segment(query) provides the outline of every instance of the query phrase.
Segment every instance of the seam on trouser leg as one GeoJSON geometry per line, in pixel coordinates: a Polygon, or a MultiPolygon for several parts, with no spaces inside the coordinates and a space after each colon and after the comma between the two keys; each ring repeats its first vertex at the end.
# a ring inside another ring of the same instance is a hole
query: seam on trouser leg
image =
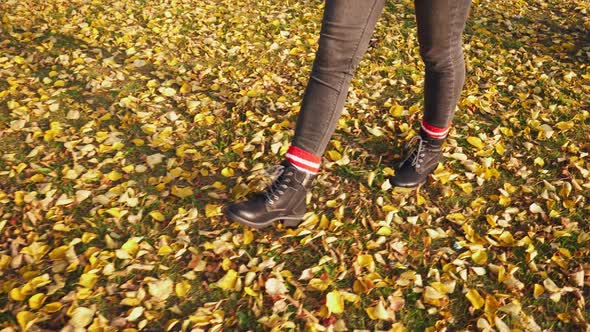
{"type": "Polygon", "coordinates": [[[333,86],[327,82],[324,81],[313,75],[311,75],[311,79],[312,79],[317,82],[325,86],[338,92],[339,90],[338,88],[333,86]]]}
{"type": "MultiPolygon", "coordinates": [[[[376,5],[379,0],[374,0],[370,11],[365,22],[363,30],[359,38],[352,55],[347,69],[351,70],[351,66],[354,61],[356,54],[367,29],[369,23],[373,13],[376,5]]],[[[331,113],[329,118],[326,124],[330,124],[334,117],[336,112],[335,107],[341,97],[342,93],[348,94],[348,89],[343,92],[342,85],[347,80],[347,75],[352,77],[353,73],[346,73],[343,78],[340,82],[339,86],[339,91],[337,96],[334,100],[331,106],[331,113]]],[[[319,146],[321,147],[325,145],[324,141],[328,135],[328,131],[324,131],[320,139],[319,146]]],[[[329,136],[328,139],[329,142],[329,136]]]]}
{"type": "Polygon", "coordinates": [[[449,116],[450,116],[451,122],[457,109],[463,89],[465,81],[466,70],[465,65],[465,56],[463,50],[463,33],[468,17],[469,11],[471,4],[471,0],[462,0],[457,2],[461,5],[457,7],[457,16],[456,20],[462,20],[455,23],[457,31],[454,35],[453,45],[456,45],[457,49],[457,56],[456,58],[462,66],[461,71],[462,78],[461,82],[456,83],[461,85],[454,94],[454,102],[453,107],[449,116]]]}
{"type": "Polygon", "coordinates": [[[451,90],[449,94],[449,103],[445,116],[445,125],[448,123],[450,115],[453,110],[454,99],[456,79],[455,74],[455,62],[453,58],[453,39],[454,17],[454,11],[453,3],[459,2],[457,0],[447,0],[450,6],[449,10],[450,20],[449,18],[450,23],[448,36],[449,42],[448,48],[449,58],[451,65],[451,90]]]}

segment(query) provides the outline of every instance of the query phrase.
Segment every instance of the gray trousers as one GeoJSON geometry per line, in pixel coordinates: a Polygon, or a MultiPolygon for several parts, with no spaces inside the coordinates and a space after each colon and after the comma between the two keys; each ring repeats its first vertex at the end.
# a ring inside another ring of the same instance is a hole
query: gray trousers
{"type": "MultiPolygon", "coordinates": [[[[298,117],[293,145],[319,156],[323,154],[333,133],[345,103],[353,75],[363,55],[367,49],[377,21],[384,7],[386,0],[326,0],[320,33],[319,44],[298,117]]],[[[424,102],[424,119],[430,125],[442,128],[449,127],[465,81],[465,66],[462,45],[462,36],[472,0],[414,0],[420,54],[425,65],[424,102]]]]}

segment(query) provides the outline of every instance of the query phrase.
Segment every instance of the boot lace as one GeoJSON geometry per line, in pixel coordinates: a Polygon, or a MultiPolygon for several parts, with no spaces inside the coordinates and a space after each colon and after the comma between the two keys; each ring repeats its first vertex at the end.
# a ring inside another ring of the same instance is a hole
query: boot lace
{"type": "Polygon", "coordinates": [[[264,169],[265,175],[269,178],[273,179],[270,185],[264,193],[266,200],[266,202],[272,205],[278,199],[280,194],[285,194],[283,189],[287,189],[289,187],[285,184],[290,182],[292,180],[289,178],[285,178],[283,175],[285,174],[286,168],[284,165],[272,165],[264,169]]]}
{"type": "Polygon", "coordinates": [[[412,137],[406,145],[406,149],[410,149],[409,154],[401,163],[402,164],[409,159],[411,160],[411,165],[417,167],[415,168],[420,168],[422,162],[425,155],[425,142],[421,136],[417,135],[412,137]]]}

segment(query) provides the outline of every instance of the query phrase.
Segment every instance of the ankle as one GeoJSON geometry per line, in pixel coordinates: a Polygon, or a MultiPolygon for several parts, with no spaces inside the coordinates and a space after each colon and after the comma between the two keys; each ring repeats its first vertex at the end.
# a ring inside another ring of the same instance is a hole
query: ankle
{"type": "Polygon", "coordinates": [[[314,155],[314,154],[301,148],[292,145],[289,148],[285,157],[285,160],[298,170],[304,172],[309,175],[317,175],[319,171],[321,163],[321,156],[314,155]]]}
{"type": "Polygon", "coordinates": [[[450,125],[446,127],[437,127],[430,124],[424,119],[422,119],[419,135],[426,141],[435,146],[441,146],[445,141],[447,136],[450,129],[450,125]]]}

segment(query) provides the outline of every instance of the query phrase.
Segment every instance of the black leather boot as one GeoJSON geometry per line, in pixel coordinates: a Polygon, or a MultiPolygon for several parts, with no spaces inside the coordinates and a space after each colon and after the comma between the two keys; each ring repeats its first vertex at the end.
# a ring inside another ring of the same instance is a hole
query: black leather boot
{"type": "Polygon", "coordinates": [[[249,200],[229,204],[224,209],[224,213],[230,220],[259,229],[268,227],[272,225],[274,221],[283,220],[286,227],[297,227],[299,223],[303,220],[306,212],[306,196],[316,175],[299,170],[287,160],[283,160],[279,166],[279,175],[265,191],[255,193],[249,200]]]}
{"type": "Polygon", "coordinates": [[[426,182],[429,175],[437,166],[439,162],[445,161],[442,152],[442,146],[444,139],[433,138],[421,132],[420,134],[413,137],[406,145],[407,150],[406,155],[395,165],[395,175],[388,178],[392,186],[409,188],[413,188],[426,182]]]}

